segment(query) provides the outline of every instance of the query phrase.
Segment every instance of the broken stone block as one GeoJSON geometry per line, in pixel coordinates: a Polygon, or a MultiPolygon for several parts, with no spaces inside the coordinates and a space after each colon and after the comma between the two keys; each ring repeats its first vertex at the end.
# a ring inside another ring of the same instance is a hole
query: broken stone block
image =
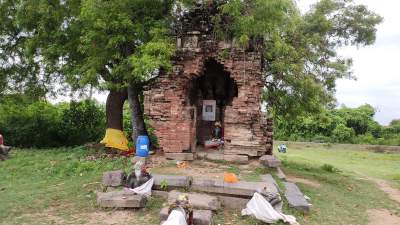
{"type": "Polygon", "coordinates": [[[192,178],[188,176],[176,175],[170,175],[152,174],[154,181],[153,189],[158,190],[171,190],[175,188],[184,188],[188,189],[191,185],[192,181],[192,178]]]}
{"type": "Polygon", "coordinates": [[[267,167],[272,168],[276,168],[280,166],[281,164],[280,160],[275,156],[271,155],[265,155],[261,157],[260,156],[260,160],[259,158],[261,164],[267,167]]]}
{"type": "Polygon", "coordinates": [[[265,187],[269,190],[273,190],[274,186],[271,185],[266,182],[255,182],[239,181],[235,183],[227,183],[222,180],[209,179],[201,178],[194,178],[192,183],[191,190],[204,192],[209,193],[225,195],[229,195],[233,197],[242,197],[246,198],[248,197],[252,197],[254,193],[259,189],[264,189],[265,187]]]}
{"type": "Polygon", "coordinates": [[[285,188],[285,196],[288,202],[289,206],[301,211],[305,212],[309,212],[310,210],[310,206],[306,199],[305,199],[304,195],[297,186],[296,184],[289,182],[284,182],[285,188]]]}
{"type": "MultiPolygon", "coordinates": [[[[212,225],[212,217],[213,215],[211,210],[202,210],[194,209],[193,212],[193,221],[194,225],[212,225]]],[[[167,220],[168,216],[168,207],[165,207],[161,209],[160,214],[160,220],[163,221],[167,220]]]]}
{"type": "Polygon", "coordinates": [[[125,172],[121,171],[123,170],[118,170],[116,171],[111,171],[103,173],[103,177],[102,182],[103,186],[110,187],[116,187],[121,186],[124,184],[124,180],[126,176],[125,172]]]}
{"type": "Polygon", "coordinates": [[[183,161],[193,161],[194,159],[194,154],[192,153],[164,153],[164,155],[167,159],[171,159],[183,161]]]}
{"type": "Polygon", "coordinates": [[[174,190],[174,191],[169,192],[168,197],[168,203],[170,204],[174,203],[181,194],[183,194],[187,195],[189,199],[189,203],[196,209],[202,209],[211,210],[215,211],[221,208],[221,204],[217,197],[204,194],[194,193],[183,193],[174,190]]]}
{"type": "Polygon", "coordinates": [[[286,181],[286,176],[283,171],[282,171],[280,167],[277,167],[277,174],[278,178],[284,181],[286,181]]]}
{"type": "Polygon", "coordinates": [[[101,207],[122,208],[142,208],[145,206],[146,202],[146,197],[142,195],[137,195],[130,193],[129,193],[122,191],[114,191],[112,192],[107,192],[103,193],[101,192],[97,193],[97,202],[101,207]]]}
{"type": "Polygon", "coordinates": [[[260,176],[260,177],[262,181],[267,183],[267,187],[270,189],[267,189],[267,191],[275,193],[279,193],[279,187],[275,180],[272,176],[271,174],[264,174],[260,176]]]}
{"type": "Polygon", "coordinates": [[[233,209],[240,209],[240,210],[245,208],[250,199],[248,198],[242,198],[226,196],[220,196],[222,195],[218,196],[217,196],[220,201],[224,207],[224,208],[233,209]]]}
{"type": "Polygon", "coordinates": [[[168,193],[167,191],[153,190],[152,189],[151,195],[154,196],[155,196],[167,199],[168,197],[168,193]]]}

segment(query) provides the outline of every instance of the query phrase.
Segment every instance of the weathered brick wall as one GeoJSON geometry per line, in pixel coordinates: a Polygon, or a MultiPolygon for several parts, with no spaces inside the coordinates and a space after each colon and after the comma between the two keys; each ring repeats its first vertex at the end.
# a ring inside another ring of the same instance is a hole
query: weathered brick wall
{"type": "Polygon", "coordinates": [[[261,53],[256,50],[245,50],[235,46],[234,42],[217,42],[208,28],[204,26],[206,18],[204,10],[189,16],[196,16],[201,17],[202,25],[198,27],[192,24],[190,18],[183,19],[184,23],[190,24],[180,29],[177,35],[177,45],[178,51],[173,62],[173,70],[168,73],[162,73],[147,86],[144,95],[144,103],[145,113],[148,117],[158,139],[159,144],[164,152],[174,152],[195,151],[196,139],[196,120],[199,113],[197,107],[189,102],[190,81],[202,75],[205,62],[211,58],[224,66],[224,70],[230,73],[230,77],[235,80],[238,90],[238,96],[233,99],[232,104],[226,107],[224,115],[224,137],[226,141],[224,148],[224,154],[244,154],[255,156],[271,152],[271,146],[267,145],[267,141],[272,138],[272,133],[266,130],[267,125],[262,115],[261,108],[261,97],[263,85],[262,70],[262,60],[261,53]],[[192,31],[197,28],[201,31],[192,31]]]}

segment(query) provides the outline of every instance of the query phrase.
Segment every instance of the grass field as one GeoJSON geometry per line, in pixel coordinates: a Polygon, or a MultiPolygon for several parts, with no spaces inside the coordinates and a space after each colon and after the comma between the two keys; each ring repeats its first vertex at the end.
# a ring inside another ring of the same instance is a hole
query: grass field
{"type": "MultiPolygon", "coordinates": [[[[106,210],[98,208],[95,201],[95,191],[101,190],[100,181],[102,173],[107,170],[122,169],[126,170],[130,167],[129,160],[125,158],[105,158],[94,160],[99,153],[80,147],[43,150],[27,149],[19,149],[12,152],[10,159],[0,163],[0,224],[136,224],[143,225],[159,223],[158,214],[164,200],[157,198],[151,199],[146,208],[141,210],[106,210]]],[[[380,190],[368,177],[385,180],[396,186],[400,184],[400,153],[383,153],[346,149],[337,149],[331,146],[320,146],[294,145],[288,144],[289,152],[285,154],[277,153],[283,162],[283,169],[288,176],[306,180],[313,183],[297,183],[303,192],[310,197],[313,207],[310,214],[304,215],[285,206],[284,212],[295,215],[301,224],[323,225],[352,224],[369,224],[367,210],[372,209],[387,209],[400,216],[400,204],[390,199],[387,194],[380,190]]],[[[215,224],[229,224],[233,225],[258,224],[254,219],[241,217],[239,211],[222,211],[217,214],[215,224]]],[[[237,173],[243,180],[256,180],[259,174],[267,171],[260,168],[246,169],[242,166],[224,164],[224,168],[229,171],[237,173]]],[[[164,168],[175,166],[169,162],[164,168]]]]}

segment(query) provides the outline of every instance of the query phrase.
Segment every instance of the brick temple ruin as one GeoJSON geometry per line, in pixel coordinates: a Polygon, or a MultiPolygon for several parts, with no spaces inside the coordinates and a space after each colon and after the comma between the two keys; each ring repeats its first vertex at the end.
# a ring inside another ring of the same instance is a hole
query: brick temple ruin
{"type": "Polygon", "coordinates": [[[200,6],[184,14],[175,26],[176,43],[177,51],[173,61],[173,69],[169,72],[162,72],[149,83],[144,92],[144,113],[148,118],[156,136],[160,147],[164,153],[194,153],[201,148],[205,141],[212,137],[212,131],[215,121],[220,121],[223,129],[225,143],[223,149],[223,154],[257,156],[272,154],[272,120],[264,118],[265,113],[261,111],[262,103],[261,97],[263,89],[263,58],[260,49],[261,45],[253,41],[249,47],[245,48],[238,47],[234,41],[217,41],[214,36],[209,7],[200,6]],[[204,120],[204,103],[209,103],[216,108],[212,119],[204,120]]]}

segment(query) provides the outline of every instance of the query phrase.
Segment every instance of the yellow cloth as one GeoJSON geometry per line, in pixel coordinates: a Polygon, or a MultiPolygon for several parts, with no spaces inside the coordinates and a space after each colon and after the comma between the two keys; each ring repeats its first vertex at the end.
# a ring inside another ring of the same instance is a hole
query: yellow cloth
{"type": "Polygon", "coordinates": [[[124,151],[128,151],[128,141],[126,137],[123,132],[123,131],[117,129],[108,128],[106,131],[105,137],[103,139],[100,143],[105,144],[106,147],[115,148],[124,151]]]}

